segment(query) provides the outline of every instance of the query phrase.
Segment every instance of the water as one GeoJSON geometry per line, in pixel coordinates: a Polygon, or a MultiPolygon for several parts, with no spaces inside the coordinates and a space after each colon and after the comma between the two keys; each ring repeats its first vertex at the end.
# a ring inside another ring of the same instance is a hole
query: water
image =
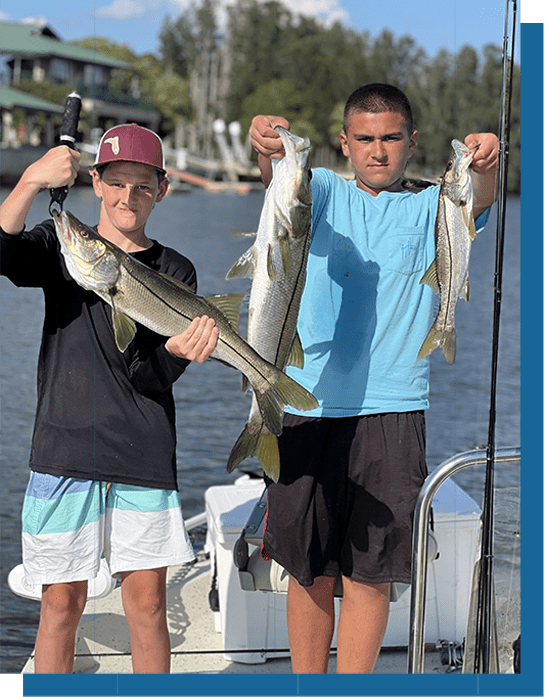
{"type": "MultiPolygon", "coordinates": [[[[5,582],[10,569],[21,561],[20,536],[20,510],[29,472],[28,461],[36,398],[36,367],[43,315],[41,290],[15,288],[5,279],[0,277],[0,668],[0,672],[19,672],[33,647],[39,616],[39,603],[13,595],[5,582]]],[[[486,445],[488,429],[493,293],[495,215],[474,245],[470,264],[471,302],[457,304],[457,357],[454,366],[448,365],[439,349],[432,354],[431,407],[427,415],[427,449],[430,470],[455,453],[486,445]]],[[[208,486],[231,483],[237,475],[224,472],[228,455],[246,420],[250,405],[249,397],[241,393],[241,374],[211,360],[204,364],[190,366],[174,388],[178,419],[178,466],[181,502],[186,518],[203,510],[203,493],[208,486]]],[[[148,235],[182,252],[192,260],[198,271],[200,295],[248,291],[249,282],[242,280],[225,281],[226,272],[251,243],[241,232],[256,230],[264,196],[258,191],[245,196],[197,192],[171,194],[156,207],[148,226],[148,235]]],[[[510,198],[508,204],[498,390],[498,406],[496,446],[520,444],[519,348],[520,254],[519,198],[510,198]]],[[[511,522],[517,511],[519,467],[510,464],[497,467],[496,483],[515,510],[501,519],[499,560],[509,564],[515,550],[518,531],[511,522]]],[[[99,205],[90,187],[71,190],[66,207],[91,225],[98,221],[99,205]]],[[[481,504],[484,467],[462,471],[455,479],[481,504]]],[[[45,191],[36,198],[27,221],[30,226],[48,217],[48,195],[45,191]]],[[[240,331],[245,332],[244,306],[240,331]]],[[[1,201],[8,192],[0,190],[1,201]]]]}

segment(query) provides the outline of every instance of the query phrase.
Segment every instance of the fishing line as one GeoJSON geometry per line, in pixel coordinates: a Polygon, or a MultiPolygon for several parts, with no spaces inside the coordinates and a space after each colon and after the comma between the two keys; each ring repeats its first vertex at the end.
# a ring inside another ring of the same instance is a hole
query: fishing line
{"type": "Polygon", "coordinates": [[[486,471],[481,532],[481,561],[484,568],[479,580],[476,626],[476,639],[473,673],[490,673],[493,645],[493,633],[496,628],[492,626],[493,596],[493,550],[495,442],[496,404],[499,338],[503,269],[507,179],[512,85],[517,7],[516,0],[506,0],[503,48],[502,83],[500,125],[500,146],[498,188],[498,208],[496,238],[496,255],[494,281],[494,307],[492,349],[492,362],[486,471]],[[509,34],[509,10],[512,3],[512,30],[509,34]],[[510,51],[508,45],[511,41],[510,51]]]}

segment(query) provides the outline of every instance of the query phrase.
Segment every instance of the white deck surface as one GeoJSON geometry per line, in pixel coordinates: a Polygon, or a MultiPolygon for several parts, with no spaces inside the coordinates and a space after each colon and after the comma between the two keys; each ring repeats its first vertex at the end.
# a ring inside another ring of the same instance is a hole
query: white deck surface
{"type": "MultiPolygon", "coordinates": [[[[285,658],[271,658],[262,663],[250,663],[231,662],[224,658],[222,636],[215,629],[214,613],[209,608],[208,595],[211,585],[210,564],[208,559],[201,559],[195,564],[170,568],[168,579],[168,617],[172,654],[171,673],[292,673],[288,651],[285,658]]],[[[131,673],[130,638],[128,627],[122,609],[120,588],[118,587],[105,598],[88,601],[77,635],[75,673],[131,673]]],[[[398,650],[389,648],[380,653],[375,673],[394,673],[403,674],[407,672],[407,649],[398,650]]],[[[426,652],[425,673],[447,673],[447,666],[441,664],[439,652],[426,652]]],[[[28,673],[34,672],[33,658],[30,658],[22,672],[28,673]]],[[[333,653],[330,660],[329,673],[335,673],[335,657],[333,653]]]]}
{"type": "MultiPolygon", "coordinates": [[[[292,673],[287,645],[275,644],[273,650],[285,649],[285,658],[269,658],[260,663],[247,663],[225,659],[226,651],[232,658],[241,654],[224,639],[219,629],[222,625],[218,614],[211,611],[208,598],[212,583],[210,561],[202,551],[196,563],[170,568],[167,579],[167,610],[172,654],[171,673],[228,674],[292,673]]],[[[121,601],[121,590],[119,586],[105,598],[88,601],[77,635],[75,673],[96,673],[119,674],[132,672],[130,652],[130,636],[121,601]]],[[[520,632],[520,583],[519,570],[520,552],[517,522],[519,506],[517,493],[507,492],[509,496],[502,497],[498,512],[497,537],[504,539],[503,554],[496,558],[495,574],[496,606],[500,667],[500,673],[513,673],[513,642],[520,632]],[[508,538],[513,540],[512,547],[504,542],[508,538]]],[[[407,647],[393,648],[389,646],[381,651],[375,670],[375,674],[407,674],[407,647]]],[[[450,672],[449,666],[442,663],[440,654],[433,644],[427,644],[423,673],[433,674],[450,672]]],[[[233,599],[231,606],[231,627],[242,628],[248,625],[237,623],[238,617],[244,622],[244,608],[233,599]]],[[[254,659],[261,652],[262,646],[250,645],[237,637],[241,641],[238,645],[252,650],[254,659]]],[[[249,623],[259,628],[260,617],[251,608],[248,618],[249,623]]],[[[232,592],[241,594],[237,573],[234,569],[232,592]]],[[[27,662],[22,673],[34,673],[34,662],[32,656],[27,662]]],[[[332,652],[328,673],[335,673],[335,656],[332,652]]],[[[280,627],[275,625],[276,636],[281,636],[280,627]]],[[[280,622],[285,616],[283,611],[275,621],[280,622]]],[[[470,569],[474,560],[467,559],[470,569]]],[[[255,603],[248,607],[258,607],[255,603]]]]}

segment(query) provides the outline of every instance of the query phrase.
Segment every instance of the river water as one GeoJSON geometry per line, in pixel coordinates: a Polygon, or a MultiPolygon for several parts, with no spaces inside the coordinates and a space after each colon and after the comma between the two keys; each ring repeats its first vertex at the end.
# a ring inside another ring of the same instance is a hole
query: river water
{"type": "MultiPolygon", "coordinates": [[[[36,367],[43,316],[43,302],[40,290],[15,288],[5,278],[0,278],[0,673],[18,672],[33,648],[39,615],[39,603],[12,595],[6,581],[10,569],[20,562],[20,510],[29,472],[28,461],[36,398],[36,367]]],[[[484,447],[487,441],[489,409],[495,234],[495,210],[486,228],[473,245],[470,267],[471,303],[459,302],[456,315],[457,361],[450,367],[438,349],[431,357],[431,407],[427,415],[427,445],[429,470],[458,452],[484,447]]],[[[231,483],[237,475],[224,472],[228,455],[245,422],[250,406],[249,396],[241,394],[241,374],[212,360],[202,365],[192,365],[174,387],[178,419],[178,467],[181,500],[185,518],[203,511],[203,493],[208,486],[231,483]]],[[[245,196],[194,191],[169,195],[156,208],[147,226],[148,235],[188,255],[198,269],[199,295],[249,291],[248,280],[224,280],[227,271],[252,242],[245,233],[256,230],[263,201],[263,191],[253,192],[245,196]]],[[[515,446],[520,444],[520,214],[518,196],[508,200],[499,360],[496,435],[496,446],[515,446]]],[[[496,483],[502,503],[497,523],[497,561],[509,568],[509,584],[518,572],[518,465],[506,464],[496,468],[496,483]]],[[[98,222],[99,206],[90,186],[72,189],[65,206],[90,225],[98,222]]],[[[454,478],[481,505],[484,467],[466,469],[454,478]]],[[[48,217],[48,193],[43,191],[36,199],[27,220],[28,227],[48,217]]],[[[245,332],[244,308],[240,331],[245,332]]],[[[0,190],[0,201],[8,194],[0,190]]]]}

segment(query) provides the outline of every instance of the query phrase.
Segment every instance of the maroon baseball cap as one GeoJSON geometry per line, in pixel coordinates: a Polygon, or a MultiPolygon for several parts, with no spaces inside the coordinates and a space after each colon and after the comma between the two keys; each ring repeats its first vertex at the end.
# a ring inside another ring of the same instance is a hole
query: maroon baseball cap
{"type": "Polygon", "coordinates": [[[96,166],[118,161],[129,161],[149,165],[161,171],[166,173],[162,142],[158,135],[148,129],[133,123],[115,126],[104,133],[101,139],[94,164],[96,166]]]}

